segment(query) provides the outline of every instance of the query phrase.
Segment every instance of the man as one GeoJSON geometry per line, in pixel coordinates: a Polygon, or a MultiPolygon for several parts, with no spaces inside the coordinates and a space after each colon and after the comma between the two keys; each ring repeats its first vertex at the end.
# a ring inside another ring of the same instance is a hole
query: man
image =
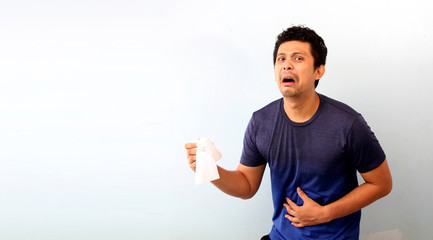
{"type": "MultiPolygon", "coordinates": [[[[362,116],[347,105],[317,93],[315,89],[325,70],[327,49],[322,38],[309,28],[296,26],[287,29],[278,36],[274,51],[275,81],[284,98],[271,103],[253,114],[245,133],[243,153],[237,170],[231,171],[218,167],[220,179],[211,182],[217,187],[227,194],[245,199],[253,197],[259,188],[266,164],[269,164],[271,179],[274,209],[273,226],[269,235],[262,238],[275,240],[294,239],[359,239],[360,209],[390,193],[392,186],[392,179],[383,150],[362,116]],[[358,185],[356,171],[358,171],[366,183],[358,185]]],[[[195,171],[195,162],[196,144],[189,143],[184,146],[187,150],[189,166],[195,171]]]]}

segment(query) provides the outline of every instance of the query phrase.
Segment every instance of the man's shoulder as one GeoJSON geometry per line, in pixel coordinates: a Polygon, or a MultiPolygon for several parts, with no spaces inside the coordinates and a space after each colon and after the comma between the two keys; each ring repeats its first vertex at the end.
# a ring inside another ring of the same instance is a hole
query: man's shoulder
{"type": "Polygon", "coordinates": [[[269,112],[273,112],[278,111],[279,108],[282,103],[282,98],[275,100],[258,110],[253,113],[256,114],[265,114],[269,112]]]}
{"type": "Polygon", "coordinates": [[[256,119],[267,119],[271,117],[272,116],[276,116],[274,115],[278,114],[280,107],[282,103],[282,98],[275,100],[258,110],[253,113],[253,117],[256,119]]]}
{"type": "Polygon", "coordinates": [[[356,117],[360,115],[360,113],[359,113],[351,107],[345,103],[342,102],[326,96],[322,94],[319,94],[320,97],[325,106],[327,111],[331,111],[334,114],[339,114],[346,115],[354,117],[356,117]]]}

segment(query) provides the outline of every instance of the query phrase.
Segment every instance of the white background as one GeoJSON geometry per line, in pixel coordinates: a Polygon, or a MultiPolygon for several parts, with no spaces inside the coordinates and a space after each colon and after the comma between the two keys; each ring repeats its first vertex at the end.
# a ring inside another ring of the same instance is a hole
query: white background
{"type": "Polygon", "coordinates": [[[313,29],[324,38],[329,50],[326,72],[316,91],[348,104],[363,114],[385,150],[394,179],[394,189],[389,196],[364,209],[361,227],[363,235],[387,231],[399,231],[405,239],[433,239],[432,192],[432,104],[433,19],[426,1],[228,1],[176,1],[172,0],[146,1],[50,1],[1,1],[0,10],[0,240],[101,239],[258,239],[269,232],[271,227],[272,206],[269,176],[266,171],[260,190],[254,198],[246,201],[227,196],[208,183],[195,187],[193,173],[187,166],[183,143],[198,137],[210,137],[224,156],[218,164],[232,170],[239,162],[244,132],[252,112],[281,96],[273,81],[272,52],[276,36],[284,29],[294,24],[303,24],[313,29]]]}

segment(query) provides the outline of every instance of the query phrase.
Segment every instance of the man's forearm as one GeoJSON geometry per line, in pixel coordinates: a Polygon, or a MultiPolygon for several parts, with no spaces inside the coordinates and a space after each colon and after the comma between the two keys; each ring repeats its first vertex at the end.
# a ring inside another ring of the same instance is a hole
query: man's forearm
{"type": "Polygon", "coordinates": [[[377,200],[385,196],[390,192],[390,188],[384,188],[380,186],[369,183],[364,183],[356,188],[352,191],[342,198],[330,204],[325,206],[326,211],[329,218],[329,221],[340,218],[346,216],[363,208],[377,200]]]}
{"type": "Polygon", "coordinates": [[[229,171],[222,168],[218,166],[218,170],[220,177],[220,179],[212,181],[215,186],[225,193],[235,197],[246,199],[253,197],[259,188],[264,171],[266,165],[255,167],[249,167],[239,164],[237,170],[233,171],[229,171]]]}
{"type": "Polygon", "coordinates": [[[237,197],[244,199],[251,198],[256,192],[252,193],[250,185],[242,172],[236,170],[234,171],[230,171],[218,166],[218,170],[220,177],[220,179],[212,181],[215,186],[225,193],[232,196],[237,197]]]}
{"type": "Polygon", "coordinates": [[[337,201],[324,207],[327,209],[327,213],[330,214],[331,220],[339,218],[347,215],[357,211],[379,199],[389,194],[392,188],[392,179],[386,159],[378,168],[366,173],[361,173],[361,175],[364,179],[365,183],[359,186],[353,190],[345,196],[337,201]]]}

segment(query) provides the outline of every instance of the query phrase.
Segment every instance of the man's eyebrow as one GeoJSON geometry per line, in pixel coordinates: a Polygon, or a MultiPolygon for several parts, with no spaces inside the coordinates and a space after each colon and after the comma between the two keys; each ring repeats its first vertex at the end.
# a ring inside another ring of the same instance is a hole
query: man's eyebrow
{"type": "MultiPolygon", "coordinates": [[[[302,52],[293,52],[289,54],[291,55],[289,56],[300,55],[306,55],[306,53],[302,52]]],[[[278,53],[277,56],[284,55],[285,57],[286,53],[278,53]]]]}
{"type": "Polygon", "coordinates": [[[297,55],[306,55],[306,53],[302,52],[294,52],[290,54],[292,55],[290,56],[297,55]]]}

